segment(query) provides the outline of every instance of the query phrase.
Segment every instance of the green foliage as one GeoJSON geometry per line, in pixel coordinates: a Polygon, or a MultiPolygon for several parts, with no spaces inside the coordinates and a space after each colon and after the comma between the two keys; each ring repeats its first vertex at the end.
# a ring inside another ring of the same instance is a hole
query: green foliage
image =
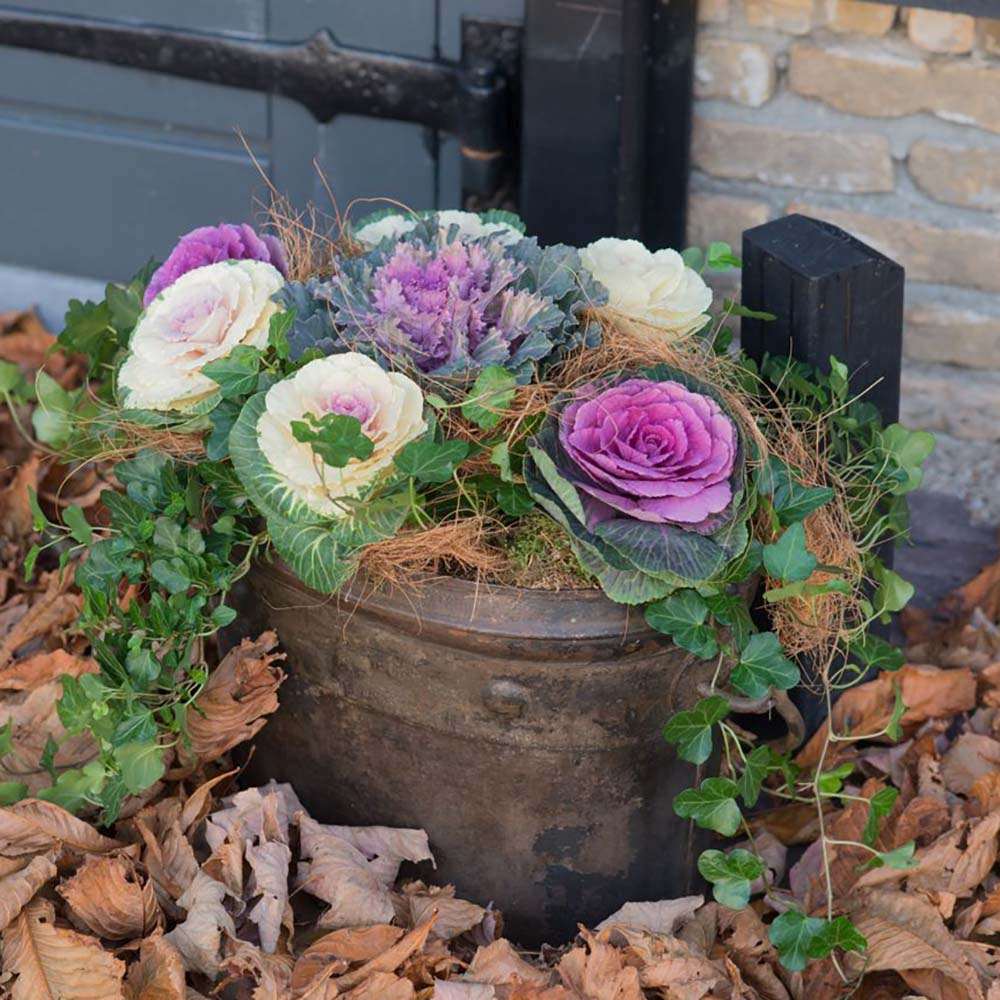
{"type": "Polygon", "coordinates": [[[452,478],[458,466],[469,454],[469,444],[461,440],[448,440],[437,442],[427,437],[409,443],[396,454],[395,461],[396,469],[404,475],[411,477],[422,483],[438,484],[446,482],[452,478]]]}
{"type": "Polygon", "coordinates": [[[323,463],[335,468],[344,468],[351,460],[364,460],[370,457],[374,449],[374,442],[364,434],[360,421],[354,416],[328,412],[321,417],[308,412],[303,420],[292,420],[290,426],[293,436],[299,442],[307,443],[323,463]]]}
{"type": "Polygon", "coordinates": [[[488,430],[497,426],[514,397],[517,383],[515,376],[501,365],[491,365],[481,370],[461,408],[462,415],[480,428],[488,430]]]}
{"type": "Polygon", "coordinates": [[[759,857],[744,849],[735,849],[728,853],[713,849],[703,852],[698,859],[698,871],[713,887],[713,895],[718,904],[734,909],[740,909],[748,905],[752,883],[764,874],[764,863],[759,857]]]}
{"type": "Polygon", "coordinates": [[[817,565],[817,559],[807,548],[804,528],[802,522],[794,522],[786,529],[776,541],[763,547],[763,564],[769,575],[787,582],[805,581],[811,576],[817,565]]]}
{"type": "Polygon", "coordinates": [[[751,635],[740,654],[739,662],[730,677],[731,683],[744,694],[752,698],[763,698],[771,687],[784,690],[794,687],[800,680],[799,668],[784,655],[779,639],[773,631],[751,635]]]}
{"type": "Polygon", "coordinates": [[[803,970],[810,960],[826,958],[836,950],[853,951],[863,951],[867,946],[867,941],[853,926],[847,918],[842,916],[829,920],[807,916],[796,910],[788,910],[773,921],[769,929],[769,939],[777,950],[782,964],[791,971],[796,972],[803,970]]]}
{"type": "Polygon", "coordinates": [[[738,792],[735,782],[728,778],[720,777],[711,777],[705,779],[698,788],[685,789],[674,798],[674,810],[679,817],[691,819],[700,827],[714,831],[724,836],[733,836],[741,826],[742,815],[735,799],[738,792]]]}
{"type": "Polygon", "coordinates": [[[256,348],[245,345],[236,345],[228,355],[208,363],[203,367],[202,372],[219,385],[220,396],[224,399],[246,396],[253,392],[256,386],[261,360],[261,352],[256,348]]]}
{"type": "Polygon", "coordinates": [[[672,716],[664,727],[663,734],[666,740],[676,745],[679,757],[694,764],[704,763],[711,755],[713,747],[713,739],[712,734],[715,724],[722,721],[729,713],[729,703],[725,698],[716,695],[701,700],[692,709],[679,712],[672,716]]]}
{"type": "Polygon", "coordinates": [[[647,622],[654,628],[672,637],[675,643],[704,660],[716,655],[718,648],[714,629],[705,623],[709,610],[708,604],[698,592],[690,589],[685,589],[676,592],[669,597],[647,605],[644,614],[647,622]]]}

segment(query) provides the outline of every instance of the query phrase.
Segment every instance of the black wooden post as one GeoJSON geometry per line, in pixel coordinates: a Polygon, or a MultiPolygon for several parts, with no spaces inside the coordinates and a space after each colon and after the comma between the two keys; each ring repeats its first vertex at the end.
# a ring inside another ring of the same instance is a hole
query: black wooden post
{"type": "Polygon", "coordinates": [[[696,0],[604,0],[600,3],[571,3],[560,0],[526,0],[522,88],[520,209],[530,231],[545,243],[560,242],[583,245],[601,236],[635,237],[654,247],[683,245],[689,156],[696,0]]]}
{"type": "Polygon", "coordinates": [[[898,264],[832,224],[800,215],[790,215],[746,231],[743,236],[742,300],[746,307],[775,314],[776,321],[742,319],[741,342],[748,355],[758,360],[766,353],[791,356],[829,371],[829,356],[834,355],[851,369],[851,389],[878,407],[885,424],[898,420],[903,319],[904,269],[898,264]]]}

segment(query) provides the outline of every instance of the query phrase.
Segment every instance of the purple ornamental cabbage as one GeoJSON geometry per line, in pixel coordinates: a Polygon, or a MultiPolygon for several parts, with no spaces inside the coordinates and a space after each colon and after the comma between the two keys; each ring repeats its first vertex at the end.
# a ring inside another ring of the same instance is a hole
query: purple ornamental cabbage
{"type": "Polygon", "coordinates": [[[272,264],[283,276],[287,276],[287,259],[281,242],[272,235],[259,236],[249,225],[221,223],[217,226],[199,227],[182,236],[163,264],[154,272],[144,294],[143,305],[148,306],[158,294],[187,272],[206,265],[228,260],[256,260],[272,264]]]}
{"type": "Polygon", "coordinates": [[[546,423],[529,442],[524,468],[525,485],[536,502],[567,530],[582,564],[598,578],[603,588],[616,602],[639,603],[663,597],[681,587],[719,584],[730,566],[747,550],[752,497],[747,489],[744,439],[736,422],[727,414],[709,388],[692,377],[662,365],[643,373],[583,385],[571,395],[557,400],[546,423]]]}
{"type": "Polygon", "coordinates": [[[501,365],[527,382],[535,364],[582,342],[594,347],[600,338],[597,323],[581,326],[578,314],[584,305],[606,302],[606,292],[582,270],[576,250],[563,246],[539,248],[535,239],[524,239],[510,245],[493,236],[470,236],[454,230],[442,232],[431,217],[394,243],[386,240],[367,253],[342,262],[337,274],[317,294],[331,302],[336,335],[345,349],[367,352],[386,367],[399,367],[438,378],[468,378],[487,365],[501,365]]]}

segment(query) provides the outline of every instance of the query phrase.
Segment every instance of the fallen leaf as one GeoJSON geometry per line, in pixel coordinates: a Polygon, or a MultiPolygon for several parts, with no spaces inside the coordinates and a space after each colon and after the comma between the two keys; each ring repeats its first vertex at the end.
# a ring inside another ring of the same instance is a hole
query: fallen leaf
{"type": "Polygon", "coordinates": [[[13,659],[16,652],[32,640],[58,632],[76,621],[83,600],[80,595],[67,593],[74,575],[68,570],[62,574],[50,573],[44,579],[46,589],[0,641],[0,670],[4,670],[13,659]]]}
{"type": "Polygon", "coordinates": [[[1000,770],[988,772],[974,781],[968,793],[970,799],[975,799],[979,807],[979,815],[985,815],[1000,807],[1000,770]]]}
{"type": "Polygon", "coordinates": [[[917,795],[906,804],[893,825],[891,832],[893,849],[913,840],[919,846],[926,846],[950,828],[951,822],[950,809],[939,798],[917,795]]]}
{"type": "Polygon", "coordinates": [[[287,1000],[289,994],[293,961],[290,956],[266,954],[248,941],[230,939],[226,942],[222,970],[224,978],[215,991],[221,991],[223,985],[234,988],[238,995],[243,996],[251,990],[254,1000],[287,1000]]]}
{"type": "Polygon", "coordinates": [[[576,947],[563,956],[558,967],[558,972],[565,986],[576,993],[583,1000],[643,1000],[638,971],[633,967],[625,966],[622,953],[585,931],[581,932],[587,947],[576,947]]]}
{"type": "Polygon", "coordinates": [[[0,492],[0,538],[10,542],[19,542],[28,538],[33,529],[33,513],[29,499],[29,489],[37,493],[41,472],[41,457],[37,454],[32,454],[27,460],[19,465],[12,480],[0,492]]]}
{"type": "Polygon", "coordinates": [[[121,856],[91,856],[73,876],[57,888],[66,902],[71,918],[99,937],[120,940],[144,937],[157,928],[160,918],[160,910],[151,882],[140,877],[132,863],[121,856]]]}
{"type": "Polygon", "coordinates": [[[300,832],[301,856],[309,861],[309,865],[301,865],[296,885],[329,904],[329,909],[320,917],[319,926],[333,928],[384,923],[393,919],[394,910],[389,889],[361,851],[303,813],[297,815],[300,832]]]}
{"type": "Polygon", "coordinates": [[[180,822],[182,807],[176,799],[170,799],[144,810],[134,817],[133,824],[145,844],[142,860],[153,881],[162,905],[177,901],[191,884],[198,872],[198,864],[192,846],[181,829],[180,822]]]}
{"type": "Polygon", "coordinates": [[[252,738],[266,722],[266,716],[278,708],[277,690],[286,675],[275,663],[284,658],[284,654],[271,652],[278,643],[274,632],[265,632],[256,641],[246,640],[228,652],[211,674],[188,712],[188,731],[191,753],[203,763],[213,761],[235,746],[252,738]]]}
{"type": "Polygon", "coordinates": [[[377,973],[354,989],[342,995],[344,1000],[413,1000],[415,993],[412,983],[407,979],[402,979],[388,973],[377,973]]]}
{"type": "Polygon", "coordinates": [[[199,870],[189,886],[177,901],[178,906],[186,910],[186,918],[166,935],[165,939],[177,949],[181,956],[186,969],[200,972],[211,977],[218,975],[220,967],[220,951],[223,933],[235,938],[236,934],[232,919],[223,904],[227,888],[199,870]]]}
{"type": "Polygon", "coordinates": [[[444,981],[435,979],[434,985],[433,1000],[496,1000],[497,995],[493,985],[457,980],[444,981]]]}
{"type": "MultiPolygon", "coordinates": [[[[909,664],[894,672],[882,672],[876,679],[844,691],[833,707],[832,718],[834,732],[841,734],[849,733],[858,737],[883,730],[890,720],[895,702],[895,687],[899,684],[903,702],[906,708],[900,724],[908,730],[933,717],[947,718],[974,707],[976,702],[976,685],[973,673],[968,669],[941,670],[937,666],[909,664]]],[[[795,759],[797,764],[807,768],[815,766],[825,747],[830,721],[826,720],[795,759]]],[[[825,761],[827,767],[833,763],[828,752],[825,761]]]]}
{"type": "Polygon", "coordinates": [[[334,981],[337,988],[343,992],[360,984],[377,973],[387,973],[396,970],[412,955],[422,949],[427,941],[433,922],[433,917],[406,934],[387,950],[374,957],[359,968],[337,977],[334,981]]]}
{"type": "Polygon", "coordinates": [[[138,961],[132,963],[129,968],[125,986],[126,1000],[185,1000],[185,971],[180,954],[174,946],[164,938],[161,931],[141,941],[138,961]]]}
{"type": "Polygon", "coordinates": [[[436,887],[426,887],[422,881],[407,884],[403,891],[402,900],[405,905],[407,917],[407,926],[414,926],[424,921],[434,910],[437,914],[432,933],[436,937],[449,940],[472,929],[482,921],[487,911],[483,907],[465,900],[454,898],[454,886],[436,887]]]}
{"type": "Polygon", "coordinates": [[[620,925],[654,933],[672,934],[679,923],[692,915],[704,902],[704,896],[688,896],[675,899],[652,902],[627,902],[621,908],[598,924],[596,929],[599,931],[612,926],[620,925]]]}
{"type": "Polygon", "coordinates": [[[493,985],[510,985],[520,983],[547,984],[551,978],[548,972],[534,967],[521,958],[507,939],[500,939],[488,945],[478,948],[463,979],[493,985]]]}
{"type": "Polygon", "coordinates": [[[98,672],[99,665],[92,658],[75,656],[64,649],[57,649],[49,652],[39,653],[21,660],[16,661],[0,672],[0,690],[11,691],[31,690],[49,682],[55,681],[65,673],[77,678],[85,674],[98,672]]]}
{"type": "Polygon", "coordinates": [[[23,867],[0,878],[0,931],[6,928],[20,913],[24,907],[35,895],[42,886],[56,876],[57,869],[50,855],[40,855],[33,858],[23,867]]]}
{"type": "Polygon", "coordinates": [[[224,799],[222,808],[214,812],[209,816],[205,831],[206,841],[213,850],[222,843],[228,831],[238,824],[246,836],[259,838],[265,831],[265,821],[276,823],[278,832],[273,828],[268,834],[268,839],[279,839],[283,842],[288,842],[288,827],[297,813],[305,811],[290,785],[271,781],[267,785],[242,790],[224,799]]]}
{"type": "Polygon", "coordinates": [[[123,844],[102,835],[90,825],[58,806],[46,801],[37,799],[25,799],[0,809],[0,855],[12,856],[41,853],[61,844],[78,852],[103,854],[121,848],[123,844]]]}
{"type": "Polygon", "coordinates": [[[847,900],[848,910],[857,929],[867,940],[868,948],[862,960],[866,971],[891,970],[901,972],[908,970],[931,970],[939,972],[965,989],[969,1000],[981,1000],[983,993],[979,979],[961,946],[951,935],[937,911],[920,897],[891,890],[875,890],[854,895],[847,900]]]}
{"type": "Polygon", "coordinates": [[[1000,769],[1000,742],[988,736],[972,733],[962,733],[943,756],[941,763],[941,773],[948,788],[953,792],[965,795],[969,794],[977,779],[1000,769]]]}
{"type": "Polygon", "coordinates": [[[266,841],[259,844],[246,846],[245,857],[252,871],[251,895],[260,897],[248,916],[257,926],[263,951],[270,954],[276,951],[288,901],[288,881],[291,852],[287,844],[277,841],[266,841]]]}
{"type": "Polygon", "coordinates": [[[3,933],[3,972],[16,976],[10,991],[11,1000],[42,1000],[46,998],[85,998],[89,1000],[121,1000],[125,963],[103,949],[96,938],[56,926],[54,908],[49,901],[37,899],[29,903],[3,933]]]}
{"type": "Polygon", "coordinates": [[[373,870],[386,885],[395,881],[402,861],[414,862],[433,861],[426,832],[420,829],[391,828],[379,826],[361,827],[332,826],[325,828],[332,834],[348,842],[366,856],[373,870]]]}

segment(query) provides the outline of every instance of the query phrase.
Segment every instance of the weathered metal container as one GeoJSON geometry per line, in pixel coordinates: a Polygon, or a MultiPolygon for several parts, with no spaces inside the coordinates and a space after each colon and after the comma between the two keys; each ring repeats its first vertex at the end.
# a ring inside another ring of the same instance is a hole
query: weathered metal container
{"type": "Polygon", "coordinates": [[[304,805],[321,821],[425,828],[437,861],[436,883],[455,883],[460,896],[502,908],[510,936],[526,945],[569,940],[579,922],[595,923],[629,900],[648,900],[683,895],[697,882],[695,830],[672,812],[672,798],[696,779],[693,767],[678,760],[660,732],[667,715],[698,700],[697,686],[708,681],[713,667],[686,654],[646,626],[640,614],[613,603],[597,591],[541,592],[437,578],[394,593],[369,593],[359,585],[333,600],[311,591],[280,565],[260,565],[249,574],[236,598],[239,634],[275,627],[289,660],[280,708],[257,738],[248,778],[292,781],[304,805]]]}

